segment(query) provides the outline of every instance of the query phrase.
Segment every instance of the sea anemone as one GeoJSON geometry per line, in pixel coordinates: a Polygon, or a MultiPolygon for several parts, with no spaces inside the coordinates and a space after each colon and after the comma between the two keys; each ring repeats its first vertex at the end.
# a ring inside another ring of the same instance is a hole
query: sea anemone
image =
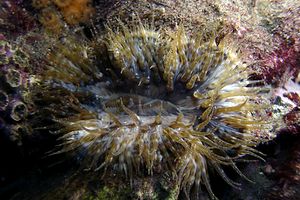
{"type": "Polygon", "coordinates": [[[239,184],[229,179],[221,166],[231,166],[239,175],[244,176],[235,163],[247,155],[262,159],[260,151],[255,150],[255,146],[272,138],[269,130],[272,125],[266,121],[268,117],[266,113],[270,105],[266,97],[268,89],[258,81],[249,79],[251,72],[242,61],[235,45],[231,44],[229,35],[223,39],[213,36],[208,39],[199,35],[187,34],[182,26],[171,32],[156,30],[151,26],[140,25],[132,27],[128,27],[121,23],[118,31],[108,26],[104,46],[101,40],[88,41],[71,36],[66,37],[54,44],[47,56],[49,63],[49,70],[40,78],[45,80],[38,101],[43,102],[51,102],[45,109],[55,122],[62,126],[55,133],[62,134],[62,148],[54,153],[72,152],[81,159],[82,164],[88,169],[105,171],[108,169],[123,173],[133,181],[135,173],[145,173],[150,175],[164,171],[175,173],[183,191],[188,194],[192,187],[199,189],[201,184],[205,186],[212,199],[216,198],[210,186],[209,173],[213,168],[230,186],[238,188],[239,184]]]}

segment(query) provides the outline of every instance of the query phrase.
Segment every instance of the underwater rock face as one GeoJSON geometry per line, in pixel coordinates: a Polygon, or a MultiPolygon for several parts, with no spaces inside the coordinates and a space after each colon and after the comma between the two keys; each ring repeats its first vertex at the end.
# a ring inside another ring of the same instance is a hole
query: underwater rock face
{"type": "Polygon", "coordinates": [[[270,164],[274,169],[274,173],[272,174],[272,178],[275,179],[275,183],[272,188],[267,198],[276,200],[279,199],[286,199],[284,198],[297,199],[300,194],[300,150],[299,145],[300,137],[294,135],[289,139],[293,141],[289,144],[285,144],[290,146],[287,149],[287,154],[281,158],[279,156],[275,159],[271,160],[270,164]]]}
{"type": "MultiPolygon", "coordinates": [[[[72,163],[82,169],[76,173],[65,166],[67,172],[77,174],[77,178],[68,178],[64,173],[48,177],[45,184],[23,184],[27,187],[13,183],[1,188],[5,176],[0,175],[0,198],[16,184],[18,193],[14,199],[39,199],[43,198],[56,199],[109,199],[151,199],[160,198],[183,199],[187,197],[202,199],[214,198],[229,199],[245,198],[286,197],[292,198],[297,192],[297,173],[285,173],[286,170],[298,171],[297,149],[292,152],[286,166],[272,165],[279,177],[284,175],[286,184],[273,183],[276,190],[269,195],[264,193],[271,190],[274,177],[265,176],[262,182],[259,170],[262,162],[238,165],[242,172],[235,165],[241,161],[252,159],[267,159],[275,155],[263,155],[256,149],[271,149],[270,144],[278,124],[286,133],[297,137],[299,133],[299,50],[299,6],[296,1],[285,0],[273,1],[206,1],[190,0],[177,2],[166,0],[153,1],[140,0],[135,2],[119,0],[105,1],[78,0],[74,1],[48,0],[4,0],[0,4],[0,36],[0,134],[7,139],[0,142],[2,149],[6,148],[3,142],[9,141],[23,153],[35,158],[28,163],[38,173],[48,171],[39,167],[41,156],[53,164],[57,162],[56,157],[61,157],[64,162],[70,157],[75,158],[72,163]],[[89,188],[91,179],[98,186],[98,190],[89,188]],[[284,195],[277,194],[281,187],[289,191],[284,195]],[[263,187],[256,189],[247,177],[263,187]],[[243,195],[230,187],[226,183],[236,188],[242,188],[243,195]],[[143,23],[127,22],[140,18],[143,23]],[[236,174],[246,181],[236,180],[236,174]],[[50,182],[57,189],[48,188],[50,182]],[[233,193],[230,197],[225,193],[233,193]],[[205,192],[199,191],[200,186],[205,192]],[[49,146],[52,150],[49,156],[49,146]]],[[[38,182],[48,175],[41,173],[38,182]]]]}

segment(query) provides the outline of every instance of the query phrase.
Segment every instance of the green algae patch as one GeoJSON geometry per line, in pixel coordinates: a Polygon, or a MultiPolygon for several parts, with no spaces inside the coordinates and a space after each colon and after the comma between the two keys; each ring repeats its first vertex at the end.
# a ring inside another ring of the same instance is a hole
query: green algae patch
{"type": "Polygon", "coordinates": [[[114,200],[121,200],[130,199],[130,190],[127,188],[120,189],[113,187],[103,186],[95,195],[93,194],[86,194],[83,198],[83,200],[105,200],[109,199],[114,200]]]}

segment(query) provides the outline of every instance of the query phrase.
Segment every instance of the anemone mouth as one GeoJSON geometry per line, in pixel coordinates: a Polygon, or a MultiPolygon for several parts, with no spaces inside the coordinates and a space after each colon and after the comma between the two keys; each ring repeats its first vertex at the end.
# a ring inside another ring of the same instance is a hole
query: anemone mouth
{"type": "MultiPolygon", "coordinates": [[[[158,167],[177,174],[179,183],[184,190],[189,191],[193,185],[199,186],[204,184],[212,198],[216,198],[210,188],[208,171],[210,167],[214,168],[227,183],[234,187],[240,186],[228,178],[222,169],[223,165],[231,166],[239,175],[243,176],[234,163],[238,158],[248,155],[261,159],[261,154],[253,148],[268,136],[268,127],[265,121],[265,111],[260,109],[267,107],[268,103],[264,96],[262,87],[255,86],[255,81],[248,80],[249,73],[233,47],[229,45],[225,39],[217,45],[214,37],[208,41],[203,41],[198,37],[192,37],[186,34],[182,27],[168,36],[161,36],[161,31],[156,31],[141,25],[131,30],[122,24],[122,30],[116,33],[108,27],[108,33],[105,42],[109,62],[101,67],[95,66],[89,55],[90,48],[70,37],[61,44],[57,44],[54,51],[48,55],[52,65],[46,73],[46,79],[54,79],[59,82],[46,82],[50,89],[68,91],[70,97],[61,100],[62,108],[53,107],[63,111],[59,113],[60,119],[54,118],[64,127],[57,132],[62,133],[63,149],[55,153],[68,152],[73,152],[77,155],[84,151],[82,162],[87,168],[98,170],[110,168],[122,171],[132,180],[136,171],[146,170],[149,175],[155,173],[158,167]],[[72,110],[71,114],[66,114],[66,110],[72,110]]],[[[59,112],[55,111],[52,115],[59,112]]]]}
{"type": "Polygon", "coordinates": [[[186,89],[182,83],[176,84],[176,91],[169,91],[164,84],[159,85],[150,83],[146,85],[140,86],[133,83],[128,83],[128,84],[111,87],[108,85],[102,84],[99,89],[99,85],[91,86],[92,93],[99,99],[102,111],[120,114],[123,112],[122,106],[126,107],[135,113],[140,116],[154,116],[159,115],[163,116],[183,114],[186,116],[194,116],[199,114],[199,107],[197,107],[197,99],[193,97],[194,91],[186,89]]]}

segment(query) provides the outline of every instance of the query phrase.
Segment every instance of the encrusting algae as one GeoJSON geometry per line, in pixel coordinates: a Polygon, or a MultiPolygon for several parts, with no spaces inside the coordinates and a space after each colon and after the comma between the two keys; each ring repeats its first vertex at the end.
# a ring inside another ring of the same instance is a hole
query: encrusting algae
{"type": "Polygon", "coordinates": [[[236,166],[235,162],[244,160],[247,155],[263,160],[262,154],[254,147],[273,138],[270,132],[272,125],[267,112],[270,107],[267,97],[268,88],[259,81],[249,79],[251,72],[241,60],[236,47],[230,43],[229,35],[216,42],[215,35],[205,41],[201,35],[188,35],[182,26],[169,33],[139,24],[134,27],[128,27],[120,22],[120,28],[117,32],[108,26],[106,39],[90,41],[71,36],[66,37],[54,44],[47,56],[49,68],[41,79],[44,83],[38,101],[51,102],[47,109],[54,122],[62,126],[54,133],[61,134],[62,148],[52,154],[71,152],[80,159],[85,168],[97,171],[113,170],[124,173],[132,181],[136,174],[148,174],[161,173],[161,169],[176,175],[183,191],[188,195],[192,188],[198,189],[204,184],[212,199],[217,199],[210,186],[209,173],[213,169],[231,186],[239,188],[239,184],[228,178],[222,166],[230,166],[241,176],[247,179],[236,166]],[[105,44],[106,50],[103,49],[101,44],[105,44]],[[102,57],[107,54],[108,60],[102,57]]]}

